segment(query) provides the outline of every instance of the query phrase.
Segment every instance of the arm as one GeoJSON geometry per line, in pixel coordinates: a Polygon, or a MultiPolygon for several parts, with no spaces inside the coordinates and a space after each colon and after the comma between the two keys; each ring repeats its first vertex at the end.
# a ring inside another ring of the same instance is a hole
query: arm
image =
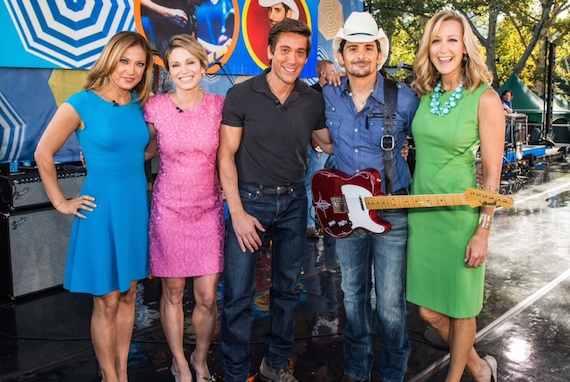
{"type": "Polygon", "coordinates": [[[513,114],[513,110],[505,103],[502,103],[502,104],[504,111],[505,114],[513,114]]]}
{"type": "Polygon", "coordinates": [[[312,138],[319,146],[325,153],[332,155],[334,154],[333,144],[329,133],[328,128],[322,128],[324,129],[314,130],[312,134],[312,138]]]}
{"type": "Polygon", "coordinates": [[[74,108],[69,103],[63,103],[54,116],[48,125],[39,142],[34,155],[43,185],[50,200],[54,207],[62,214],[72,214],[81,218],[86,217],[78,211],[81,210],[91,211],[97,206],[93,202],[94,198],[87,195],[80,196],[69,200],[64,195],[58,182],[57,173],[54,157],[74,131],[80,126],[81,121],[80,117],[74,108]]]}
{"type": "Polygon", "coordinates": [[[242,204],[239,192],[237,168],[235,162],[235,155],[240,145],[243,129],[222,124],[220,130],[220,140],[217,157],[218,167],[221,185],[228,205],[233,227],[239,244],[243,252],[247,249],[252,253],[260,247],[262,242],[256,230],[265,231],[260,222],[254,217],[245,211],[242,204]]]}
{"type": "MultiPolygon", "coordinates": [[[[208,42],[198,37],[197,40],[204,48],[208,53],[214,52],[220,54],[214,56],[218,56],[221,57],[221,56],[226,53],[218,52],[218,51],[225,47],[230,45],[232,40],[230,39],[226,40],[223,44],[224,45],[216,45],[208,42]]],[[[228,49],[224,49],[225,52],[228,49]]],[[[214,62],[216,57],[214,57],[214,62]]]]}
{"type": "MultiPolygon", "coordinates": [[[[503,142],[505,133],[504,114],[500,99],[494,90],[488,89],[483,94],[480,100],[478,112],[479,130],[481,145],[482,170],[483,168],[482,181],[483,187],[490,192],[497,192],[499,187],[502,168],[503,148],[503,142]]],[[[490,227],[484,228],[479,224],[466,249],[466,254],[465,259],[467,267],[476,267],[481,266],[488,256],[488,240],[490,233],[490,227]]],[[[495,207],[480,207],[480,216],[484,222],[487,218],[491,221],[494,214],[495,207]]]]}
{"type": "Polygon", "coordinates": [[[151,11],[157,13],[157,14],[166,18],[172,23],[180,27],[184,27],[188,21],[188,16],[183,10],[179,9],[169,8],[155,3],[151,0],[141,0],[141,5],[145,7],[151,11]]]}
{"type": "Polygon", "coordinates": [[[156,131],[154,127],[154,124],[150,123],[146,123],[149,129],[150,135],[150,140],[145,150],[145,161],[153,158],[157,156],[158,152],[158,149],[156,137],[156,131]]]}

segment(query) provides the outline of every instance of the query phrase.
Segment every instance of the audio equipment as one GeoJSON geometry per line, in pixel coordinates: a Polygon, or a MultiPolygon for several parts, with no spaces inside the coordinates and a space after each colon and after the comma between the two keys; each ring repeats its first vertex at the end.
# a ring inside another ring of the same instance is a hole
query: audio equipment
{"type": "MultiPolygon", "coordinates": [[[[31,207],[42,206],[50,202],[42,183],[37,170],[28,172],[4,175],[0,175],[0,211],[9,212],[22,208],[31,207]]],[[[67,199],[78,195],[81,189],[86,172],[83,167],[70,166],[68,170],[64,167],[59,169],[57,174],[60,186],[67,199]]]]}
{"type": "Polygon", "coordinates": [[[61,214],[51,207],[46,208],[29,211],[12,213],[6,212],[0,214],[0,257],[0,281],[3,294],[14,298],[62,285],[70,232],[74,216],[61,214]]]}

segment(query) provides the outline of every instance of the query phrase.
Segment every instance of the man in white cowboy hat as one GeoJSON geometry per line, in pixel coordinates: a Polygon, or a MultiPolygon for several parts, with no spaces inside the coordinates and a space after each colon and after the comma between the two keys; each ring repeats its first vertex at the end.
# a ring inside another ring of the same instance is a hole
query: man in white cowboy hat
{"type": "Polygon", "coordinates": [[[271,28],[278,22],[282,21],[286,18],[291,18],[297,20],[299,19],[299,10],[297,5],[294,0],[258,0],[260,6],[263,7],[268,8],[268,16],[271,28]]]}
{"type": "MultiPolygon", "coordinates": [[[[371,168],[378,171],[382,178],[382,189],[384,193],[399,195],[407,194],[411,179],[409,168],[401,153],[403,145],[411,131],[411,122],[419,102],[413,90],[385,78],[379,72],[389,55],[389,42],[383,30],[379,29],[373,17],[368,12],[353,12],[333,39],[333,49],[338,65],[347,73],[340,86],[324,86],[323,93],[326,106],[327,125],[333,144],[337,169],[351,176],[363,170],[371,168]],[[384,108],[390,109],[390,104],[395,106],[393,113],[387,112],[388,120],[384,116],[384,108]]],[[[378,216],[391,223],[391,229],[387,233],[377,234],[364,230],[358,230],[346,237],[336,240],[341,271],[347,324],[343,333],[343,352],[345,360],[344,376],[342,382],[369,381],[374,360],[373,308],[371,304],[371,286],[375,283],[376,303],[374,325],[381,340],[380,371],[382,381],[403,381],[410,352],[410,346],[407,333],[404,276],[406,260],[407,225],[407,210],[403,209],[378,211],[378,216]]]]}

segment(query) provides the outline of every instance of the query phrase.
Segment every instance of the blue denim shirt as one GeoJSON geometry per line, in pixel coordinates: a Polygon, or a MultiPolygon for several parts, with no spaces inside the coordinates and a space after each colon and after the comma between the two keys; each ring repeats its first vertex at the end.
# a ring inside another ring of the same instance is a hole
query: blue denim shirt
{"type": "MultiPolygon", "coordinates": [[[[351,175],[368,168],[373,168],[379,171],[385,180],[384,163],[384,153],[381,147],[384,123],[383,117],[373,117],[382,113],[381,107],[384,103],[384,78],[379,73],[376,86],[363,109],[358,113],[349,93],[348,78],[344,77],[340,86],[325,85],[322,90],[325,102],[326,122],[333,144],[337,169],[347,174],[351,175]]],[[[406,161],[400,153],[408,135],[411,135],[411,123],[419,103],[418,95],[409,88],[398,83],[398,97],[396,113],[392,128],[392,134],[395,140],[394,155],[394,181],[393,190],[396,191],[409,186],[411,182],[411,175],[406,161]]],[[[382,181],[382,190],[386,193],[386,182],[382,181]]]]}

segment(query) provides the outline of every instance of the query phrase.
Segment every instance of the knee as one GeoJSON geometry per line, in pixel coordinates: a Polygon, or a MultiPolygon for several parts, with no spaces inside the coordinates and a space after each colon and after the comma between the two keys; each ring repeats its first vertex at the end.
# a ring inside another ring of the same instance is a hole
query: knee
{"type": "Polygon", "coordinates": [[[216,293],[206,292],[208,293],[202,293],[199,295],[195,296],[196,300],[196,304],[206,310],[211,311],[215,311],[217,307],[216,298],[216,293]]]}
{"type": "Polygon", "coordinates": [[[182,304],[183,299],[184,295],[184,287],[179,286],[171,287],[165,287],[163,284],[162,298],[164,301],[170,304],[174,305],[178,305],[182,304]]]}
{"type": "Polygon", "coordinates": [[[127,292],[122,294],[120,298],[120,303],[126,304],[129,305],[134,305],[136,300],[136,288],[132,288],[127,292]]]}
{"type": "Polygon", "coordinates": [[[104,298],[98,298],[95,298],[94,305],[93,314],[97,316],[103,316],[107,318],[105,319],[110,319],[114,318],[117,314],[119,310],[120,302],[120,298],[112,298],[108,297],[104,298]]]}
{"type": "Polygon", "coordinates": [[[420,317],[427,322],[432,326],[437,327],[443,318],[443,316],[439,313],[433,311],[429,309],[420,306],[419,311],[420,317]]]}

